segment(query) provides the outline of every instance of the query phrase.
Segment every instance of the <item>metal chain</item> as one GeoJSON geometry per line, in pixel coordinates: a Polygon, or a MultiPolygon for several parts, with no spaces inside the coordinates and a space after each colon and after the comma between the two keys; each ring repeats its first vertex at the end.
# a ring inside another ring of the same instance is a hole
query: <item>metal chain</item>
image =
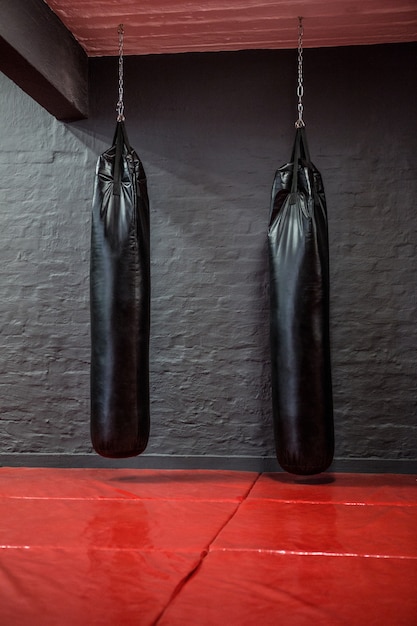
{"type": "Polygon", "coordinates": [[[124,111],[124,93],[123,60],[123,53],[124,33],[124,29],[123,24],[120,24],[118,29],[119,39],[119,60],[118,64],[119,86],[119,98],[117,104],[116,110],[118,114],[117,119],[118,122],[125,120],[124,111]]]}
{"type": "Polygon", "coordinates": [[[296,128],[300,128],[305,126],[303,119],[303,105],[302,100],[304,92],[303,81],[303,37],[304,31],[302,22],[303,18],[299,16],[298,43],[298,84],[297,88],[298,106],[298,118],[295,124],[296,128]]]}

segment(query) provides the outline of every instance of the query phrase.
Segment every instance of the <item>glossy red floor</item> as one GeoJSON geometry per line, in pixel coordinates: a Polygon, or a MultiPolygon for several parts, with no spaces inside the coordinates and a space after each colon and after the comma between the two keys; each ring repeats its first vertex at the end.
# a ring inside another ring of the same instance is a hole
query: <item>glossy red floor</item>
{"type": "Polygon", "coordinates": [[[276,625],[416,626],[417,618],[417,476],[329,474],[307,480],[283,474],[260,474],[244,472],[0,468],[0,626],[132,626],[239,626],[276,625]]]}

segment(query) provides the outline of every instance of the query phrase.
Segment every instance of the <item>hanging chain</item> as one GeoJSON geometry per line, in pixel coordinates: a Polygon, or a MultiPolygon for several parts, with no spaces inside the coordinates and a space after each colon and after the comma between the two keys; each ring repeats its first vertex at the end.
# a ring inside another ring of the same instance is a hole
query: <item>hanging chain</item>
{"type": "Polygon", "coordinates": [[[123,60],[123,53],[124,33],[124,29],[123,24],[120,24],[118,29],[119,41],[119,60],[118,64],[119,86],[119,98],[117,104],[116,110],[118,114],[117,119],[118,122],[125,120],[124,111],[124,93],[123,60]]]}
{"type": "Polygon", "coordinates": [[[298,118],[295,124],[296,128],[300,128],[305,126],[303,119],[303,105],[302,100],[304,92],[303,81],[303,37],[304,31],[302,22],[303,18],[299,16],[298,43],[298,84],[297,88],[298,106],[298,118]]]}

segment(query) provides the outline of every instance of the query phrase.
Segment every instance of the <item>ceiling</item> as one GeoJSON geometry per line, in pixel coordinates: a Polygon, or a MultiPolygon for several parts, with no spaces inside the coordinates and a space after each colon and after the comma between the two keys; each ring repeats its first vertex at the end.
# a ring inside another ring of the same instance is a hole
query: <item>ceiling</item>
{"type": "Polygon", "coordinates": [[[417,0],[52,0],[44,0],[90,56],[112,56],[118,53],[118,24],[124,23],[124,53],[128,55],[198,51],[224,51],[228,50],[294,48],[297,44],[298,15],[303,17],[305,47],[320,47],[406,42],[417,41],[417,0]]]}

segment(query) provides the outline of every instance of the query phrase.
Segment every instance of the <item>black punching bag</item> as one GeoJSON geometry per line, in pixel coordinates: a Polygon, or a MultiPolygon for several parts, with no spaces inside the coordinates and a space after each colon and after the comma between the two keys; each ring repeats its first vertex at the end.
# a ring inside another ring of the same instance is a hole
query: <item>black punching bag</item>
{"type": "Polygon", "coordinates": [[[317,474],[327,469],[332,462],[334,449],[333,409],[329,336],[329,264],[327,210],[321,175],[311,162],[304,127],[297,128],[291,162],[277,170],[273,184],[268,238],[270,273],[270,325],[272,393],[274,429],[277,457],[282,468],[291,473],[303,475],[317,474]]]}
{"type": "Polygon", "coordinates": [[[100,156],[97,163],[92,215],[90,283],[91,333],[91,436],[94,450],[102,456],[117,458],[139,455],[146,447],[149,435],[149,353],[150,297],[149,206],[145,173],[141,162],[134,150],[129,145],[123,120],[118,122],[112,146],[100,156]]]}

